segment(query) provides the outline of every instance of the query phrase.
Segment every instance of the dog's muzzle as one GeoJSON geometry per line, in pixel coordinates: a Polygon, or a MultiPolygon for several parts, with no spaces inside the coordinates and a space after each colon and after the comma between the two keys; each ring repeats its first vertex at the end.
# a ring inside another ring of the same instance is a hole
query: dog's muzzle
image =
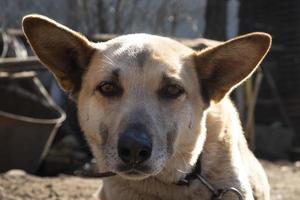
{"type": "Polygon", "coordinates": [[[120,135],[118,143],[118,155],[123,162],[128,166],[134,169],[135,168],[149,159],[151,155],[152,151],[152,141],[148,133],[148,132],[144,126],[140,124],[135,124],[133,125],[132,125],[128,128],[122,133],[120,135]]]}

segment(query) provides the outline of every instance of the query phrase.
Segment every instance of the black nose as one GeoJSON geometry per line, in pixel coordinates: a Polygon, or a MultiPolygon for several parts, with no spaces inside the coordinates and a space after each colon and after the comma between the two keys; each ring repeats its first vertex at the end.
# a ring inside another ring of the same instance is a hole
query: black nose
{"type": "Polygon", "coordinates": [[[118,153],[121,160],[127,164],[140,164],[144,162],[150,158],[152,150],[152,141],[149,135],[144,127],[140,125],[134,125],[127,129],[126,130],[125,132],[121,133],[118,143],[118,153]]]}

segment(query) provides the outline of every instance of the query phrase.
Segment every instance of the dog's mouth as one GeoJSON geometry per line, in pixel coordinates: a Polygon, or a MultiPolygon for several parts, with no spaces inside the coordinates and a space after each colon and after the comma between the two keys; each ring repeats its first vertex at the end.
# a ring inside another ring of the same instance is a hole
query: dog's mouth
{"type": "Polygon", "coordinates": [[[126,171],[119,172],[122,174],[124,174],[130,176],[138,176],[142,175],[143,176],[147,175],[147,174],[141,171],[133,169],[126,171]]]}
{"type": "Polygon", "coordinates": [[[132,170],[125,171],[119,172],[118,173],[122,178],[130,180],[142,180],[147,178],[152,175],[150,174],[144,173],[144,172],[132,169],[132,170]]]}
{"type": "Polygon", "coordinates": [[[101,178],[110,177],[118,175],[122,177],[123,178],[133,180],[141,180],[146,178],[152,175],[150,174],[152,173],[147,173],[147,172],[131,168],[132,169],[125,170],[114,172],[110,171],[104,172],[100,172],[95,175],[96,177],[101,178]]]}
{"type": "Polygon", "coordinates": [[[117,169],[116,173],[122,177],[126,179],[137,180],[141,180],[146,178],[152,175],[152,171],[150,167],[146,165],[119,165],[117,168],[117,169]]]}

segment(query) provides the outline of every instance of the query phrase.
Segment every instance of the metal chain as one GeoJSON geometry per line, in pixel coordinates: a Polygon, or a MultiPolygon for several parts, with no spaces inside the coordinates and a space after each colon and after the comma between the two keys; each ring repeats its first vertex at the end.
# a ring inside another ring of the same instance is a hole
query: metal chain
{"type": "Polygon", "coordinates": [[[239,200],[243,200],[243,197],[240,191],[237,189],[233,187],[226,188],[217,190],[200,174],[196,174],[197,179],[207,187],[211,192],[213,194],[211,200],[222,200],[225,194],[229,192],[231,192],[235,194],[238,198],[239,200]]]}

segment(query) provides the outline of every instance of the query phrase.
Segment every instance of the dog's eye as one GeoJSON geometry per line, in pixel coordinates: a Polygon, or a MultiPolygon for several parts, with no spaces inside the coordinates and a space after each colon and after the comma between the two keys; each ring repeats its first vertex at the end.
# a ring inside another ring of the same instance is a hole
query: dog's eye
{"type": "Polygon", "coordinates": [[[183,94],[184,93],[184,89],[181,86],[173,84],[172,85],[168,85],[164,87],[159,91],[159,95],[161,98],[168,99],[173,99],[177,98],[183,94]]]}
{"type": "Polygon", "coordinates": [[[105,82],[101,82],[97,88],[98,90],[103,96],[110,97],[120,96],[122,93],[122,88],[117,84],[112,82],[108,82],[104,81],[105,82]]]}

